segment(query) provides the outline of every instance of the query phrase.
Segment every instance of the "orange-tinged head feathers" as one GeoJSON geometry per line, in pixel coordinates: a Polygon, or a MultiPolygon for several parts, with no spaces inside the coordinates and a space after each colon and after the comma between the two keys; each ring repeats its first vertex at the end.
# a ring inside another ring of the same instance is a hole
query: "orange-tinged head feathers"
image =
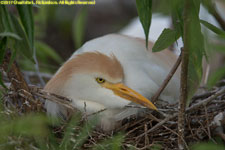
{"type": "Polygon", "coordinates": [[[77,55],[73,58],[67,61],[55,76],[49,81],[45,87],[45,90],[50,91],[48,92],[60,93],[59,88],[63,86],[66,80],[68,80],[73,74],[80,73],[88,73],[99,72],[113,79],[122,79],[124,78],[124,74],[123,69],[120,63],[114,55],[111,55],[111,57],[108,56],[98,52],[88,52],[81,54],[77,55]]]}

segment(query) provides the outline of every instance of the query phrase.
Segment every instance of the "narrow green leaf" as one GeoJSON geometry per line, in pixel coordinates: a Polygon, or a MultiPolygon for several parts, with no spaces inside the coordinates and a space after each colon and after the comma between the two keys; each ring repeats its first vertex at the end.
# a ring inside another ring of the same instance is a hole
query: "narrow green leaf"
{"type": "Polygon", "coordinates": [[[34,48],[34,23],[32,9],[32,5],[17,5],[17,9],[19,13],[20,17],[22,23],[28,38],[32,51],[32,55],[33,54],[34,48]]]}
{"type": "Polygon", "coordinates": [[[0,37],[9,37],[13,38],[17,40],[21,40],[23,39],[16,34],[11,32],[2,32],[1,34],[0,32],[0,37]]]}
{"type": "Polygon", "coordinates": [[[33,59],[33,51],[28,39],[27,36],[24,31],[21,25],[16,17],[12,15],[12,17],[11,15],[12,20],[15,30],[16,34],[22,38],[22,40],[16,40],[15,43],[15,48],[34,63],[35,63],[33,59]]]}
{"type": "Polygon", "coordinates": [[[157,52],[162,50],[170,46],[180,37],[180,33],[177,31],[169,29],[164,29],[162,33],[161,33],[159,37],[155,43],[152,49],[153,52],[157,52]]]}
{"type": "Polygon", "coordinates": [[[193,1],[194,3],[194,7],[197,15],[198,13],[199,15],[200,6],[200,2],[201,4],[200,0],[195,0],[193,1]]]}
{"type": "Polygon", "coordinates": [[[178,34],[179,32],[182,38],[183,36],[183,15],[184,1],[182,0],[171,0],[172,6],[171,12],[172,16],[172,21],[174,28],[174,30],[178,32],[178,34]]]}
{"type": "Polygon", "coordinates": [[[74,21],[73,22],[73,39],[75,44],[75,48],[80,48],[82,45],[84,40],[85,30],[87,22],[88,10],[86,7],[83,7],[83,8],[79,10],[79,11],[75,17],[74,21]]]}
{"type": "Polygon", "coordinates": [[[92,133],[92,131],[96,125],[97,122],[97,118],[96,117],[91,120],[85,123],[85,124],[82,128],[78,136],[75,140],[76,140],[76,143],[73,145],[73,149],[81,149],[82,144],[83,144],[88,137],[90,133],[91,131],[92,133]]]}
{"type": "Polygon", "coordinates": [[[12,22],[11,19],[10,15],[6,7],[4,6],[6,5],[0,5],[0,20],[1,24],[0,28],[0,32],[12,32],[13,30],[12,22]]]}
{"type": "Polygon", "coordinates": [[[139,17],[141,23],[144,30],[146,41],[146,48],[148,48],[148,41],[149,31],[151,23],[152,13],[152,0],[136,0],[136,4],[139,17]]]}
{"type": "Polygon", "coordinates": [[[210,30],[215,33],[223,37],[225,37],[225,31],[221,29],[220,29],[212,24],[204,20],[200,20],[201,24],[202,24],[210,30]]]}
{"type": "Polygon", "coordinates": [[[69,123],[67,128],[66,129],[61,143],[60,144],[60,148],[64,150],[71,149],[72,149],[72,144],[70,138],[71,140],[74,130],[74,129],[77,125],[79,122],[81,115],[79,114],[77,114],[73,116],[69,123]]]}

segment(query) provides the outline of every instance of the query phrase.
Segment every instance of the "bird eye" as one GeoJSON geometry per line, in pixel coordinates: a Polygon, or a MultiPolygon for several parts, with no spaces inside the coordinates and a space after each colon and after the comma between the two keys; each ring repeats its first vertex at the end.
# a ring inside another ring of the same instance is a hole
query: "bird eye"
{"type": "Polygon", "coordinates": [[[96,78],[96,81],[100,84],[101,84],[105,82],[105,79],[101,78],[96,78]]]}

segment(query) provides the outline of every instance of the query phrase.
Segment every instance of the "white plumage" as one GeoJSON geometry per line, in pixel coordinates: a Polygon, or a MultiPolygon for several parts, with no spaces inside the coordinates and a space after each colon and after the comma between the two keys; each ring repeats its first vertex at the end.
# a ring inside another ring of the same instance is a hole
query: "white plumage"
{"type": "MultiPolygon", "coordinates": [[[[74,53],[72,57],[59,69],[56,74],[45,87],[47,91],[62,95],[72,99],[75,107],[84,112],[84,106],[87,113],[92,113],[104,109],[108,109],[100,114],[102,128],[105,130],[112,130],[115,126],[115,122],[131,115],[137,113],[137,109],[127,108],[124,107],[134,100],[127,98],[122,94],[117,92],[111,85],[119,87],[121,83],[125,84],[128,88],[129,94],[137,95],[134,91],[138,92],[145,97],[150,99],[161,85],[176,60],[176,56],[171,52],[167,50],[159,53],[152,53],[151,50],[152,44],[149,42],[149,50],[146,49],[144,40],[139,39],[115,34],[111,34],[98,38],[94,39],[86,43],[74,53]],[[114,56],[119,62],[121,64],[123,75],[116,74],[116,65],[120,68],[118,64],[113,64],[109,64],[112,70],[105,68],[107,72],[101,72],[101,65],[105,66],[108,64],[99,63],[97,64],[98,60],[92,60],[91,55],[86,61],[91,64],[86,64],[84,59],[80,65],[78,61],[72,61],[89,52],[99,52],[100,54],[104,54],[111,58],[114,56]],[[97,78],[105,79],[106,83],[100,84],[96,82],[97,78]],[[78,69],[79,65],[84,67],[78,69]],[[111,77],[110,73],[115,75],[111,77]],[[135,90],[130,92],[131,89],[135,90]],[[85,70],[85,65],[87,69],[85,70]],[[99,67],[95,66],[99,65],[99,67]]],[[[179,74],[176,74],[169,83],[164,91],[161,95],[160,98],[170,103],[174,103],[178,100],[179,92],[179,74]]],[[[66,116],[66,110],[58,105],[48,101],[45,106],[47,110],[50,114],[56,115],[60,113],[66,116]]],[[[147,106],[147,104],[141,104],[147,106]]]]}
{"type": "MultiPolygon", "coordinates": [[[[168,74],[176,60],[176,56],[171,52],[167,50],[157,53],[151,53],[152,43],[149,43],[149,50],[146,49],[145,44],[145,40],[136,38],[115,34],[110,34],[105,36],[91,40],[91,41],[87,42],[79,49],[73,54],[72,58],[79,54],[86,52],[90,52],[97,51],[101,53],[105,54],[109,56],[112,54],[116,56],[116,57],[120,62],[123,67],[125,76],[124,81],[127,86],[133,89],[148,98],[151,98],[161,85],[161,84],[168,74]]],[[[172,103],[178,100],[179,92],[179,74],[177,72],[166,88],[161,96],[161,98],[172,103]]]]}

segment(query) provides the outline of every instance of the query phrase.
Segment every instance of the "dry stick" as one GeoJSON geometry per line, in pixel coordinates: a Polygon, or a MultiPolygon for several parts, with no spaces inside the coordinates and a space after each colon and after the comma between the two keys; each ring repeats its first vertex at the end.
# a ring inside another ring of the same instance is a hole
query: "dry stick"
{"type": "Polygon", "coordinates": [[[158,98],[169,82],[173,76],[181,62],[181,55],[183,54],[180,54],[172,69],[170,71],[166,78],[163,82],[159,89],[157,91],[151,99],[152,102],[155,102],[158,98]]]}
{"type": "Polygon", "coordinates": [[[225,22],[218,12],[217,11],[215,7],[215,5],[213,5],[209,8],[213,9],[211,11],[212,14],[215,18],[222,28],[224,31],[225,29],[225,22]]]}
{"type": "Polygon", "coordinates": [[[207,110],[206,105],[204,105],[204,109],[206,118],[207,130],[208,133],[206,134],[208,135],[210,140],[212,139],[209,125],[209,118],[207,110]]]}
{"type": "Polygon", "coordinates": [[[40,88],[34,86],[30,86],[31,92],[31,94],[35,95],[44,99],[46,99],[50,101],[54,102],[67,108],[72,110],[76,110],[74,106],[72,104],[72,100],[69,99],[65,97],[52,93],[47,92],[40,88]]]}
{"type": "MultiPolygon", "coordinates": [[[[223,94],[225,94],[225,88],[222,89],[218,91],[214,94],[206,99],[199,102],[200,103],[195,104],[190,107],[186,109],[186,113],[187,113],[196,109],[197,109],[202,106],[205,105],[216,98],[217,97],[223,94]]],[[[168,121],[172,119],[173,119],[178,116],[178,113],[174,113],[173,115],[169,116],[163,120],[161,121],[153,127],[146,132],[141,134],[142,135],[137,136],[136,139],[137,139],[145,135],[146,134],[151,132],[157,129],[163,125],[168,121]]]]}
{"type": "Polygon", "coordinates": [[[180,89],[180,97],[178,109],[178,148],[181,149],[185,149],[185,143],[183,139],[184,137],[185,118],[185,111],[187,99],[187,87],[188,63],[189,59],[188,61],[189,54],[188,56],[188,48],[186,47],[184,47],[182,54],[181,74],[180,89]]]}

